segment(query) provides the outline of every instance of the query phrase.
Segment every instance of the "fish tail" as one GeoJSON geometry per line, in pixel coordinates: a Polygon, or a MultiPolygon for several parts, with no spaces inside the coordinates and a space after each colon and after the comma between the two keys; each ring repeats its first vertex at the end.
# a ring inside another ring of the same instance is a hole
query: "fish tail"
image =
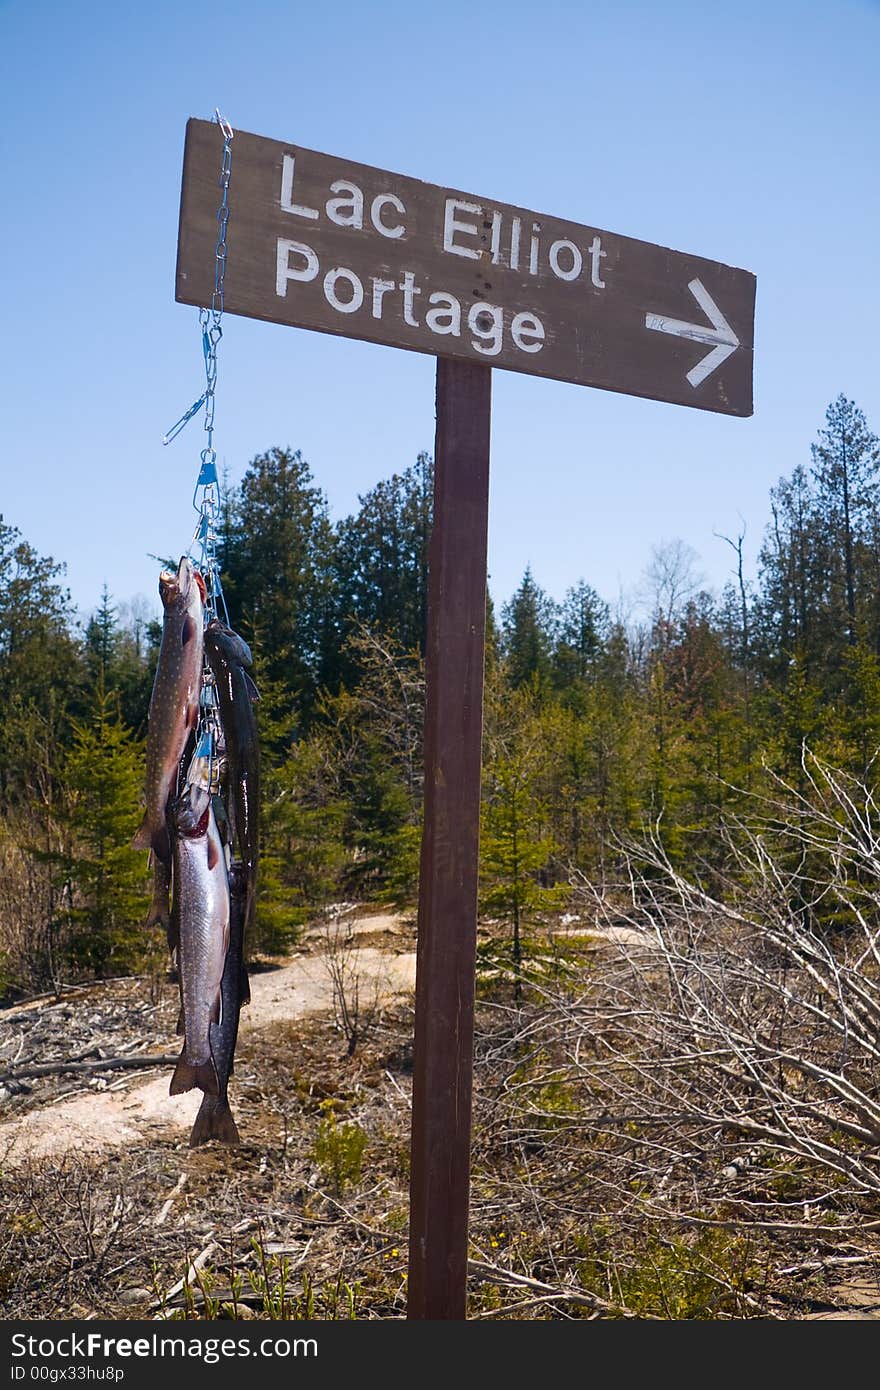
{"type": "Polygon", "coordinates": [[[240,1136],[228,1102],[205,1095],[193,1126],[189,1142],[192,1149],[212,1140],[229,1145],[237,1145],[241,1143],[240,1136]]]}
{"type": "Polygon", "coordinates": [[[195,1088],[200,1088],[208,1096],[218,1097],[219,1093],[219,1083],[213,1059],[209,1057],[206,1061],[194,1064],[188,1061],[184,1049],[178,1061],[170,1083],[169,1094],[174,1095],[183,1093],[195,1088]]]}

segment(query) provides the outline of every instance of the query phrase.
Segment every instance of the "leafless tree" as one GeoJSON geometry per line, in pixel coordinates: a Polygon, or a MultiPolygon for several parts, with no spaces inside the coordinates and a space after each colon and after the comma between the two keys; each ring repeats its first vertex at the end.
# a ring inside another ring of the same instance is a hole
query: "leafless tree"
{"type": "Polygon", "coordinates": [[[653,547],[650,560],[644,572],[644,589],[651,616],[659,618],[667,625],[671,625],[683,610],[688,600],[695,595],[704,581],[704,577],[698,568],[699,556],[691,546],[679,537],[669,541],[665,541],[653,547]]]}
{"type": "Polygon", "coordinates": [[[323,961],[330,978],[332,990],[332,1006],[335,1025],[346,1039],[348,1057],[353,1056],[357,1048],[376,1021],[380,1011],[382,987],[380,979],[367,976],[361,971],[359,961],[359,947],[351,918],[329,912],[325,915],[322,927],[323,961]]]}
{"type": "Polygon", "coordinates": [[[420,796],[422,781],[422,734],[424,714],[425,681],[423,664],[417,653],[406,652],[389,636],[361,624],[348,643],[357,655],[363,674],[356,693],[357,700],[375,730],[379,733],[392,761],[402,772],[409,795],[414,800],[420,796]]]}

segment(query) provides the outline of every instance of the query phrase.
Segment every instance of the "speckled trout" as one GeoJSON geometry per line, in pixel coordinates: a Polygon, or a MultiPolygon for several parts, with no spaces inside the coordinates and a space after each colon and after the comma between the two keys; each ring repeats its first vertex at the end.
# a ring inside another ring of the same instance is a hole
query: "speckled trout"
{"type": "Polygon", "coordinates": [[[228,1102],[228,1082],[233,1070],[241,1006],[249,997],[246,969],[243,958],[243,943],[248,894],[248,878],[242,865],[233,863],[229,868],[230,920],[229,944],[221,985],[222,1008],[220,1023],[211,1025],[210,1034],[211,1051],[219,1082],[218,1096],[205,1094],[193,1126],[189,1142],[190,1147],[197,1147],[211,1140],[232,1145],[240,1143],[240,1136],[228,1102]]]}
{"type": "MultiPolygon", "coordinates": [[[[204,648],[204,582],[187,557],[182,556],[176,573],[165,569],[160,573],[159,590],[164,608],[163,633],[150,704],[146,756],[146,807],[142,822],[132,842],[135,848],[150,849],[165,865],[171,862],[171,847],[166,815],[169,799],[175,791],[179,764],[188,738],[198,719],[204,648]]],[[[156,886],[161,892],[164,881],[160,876],[156,886]]]]}
{"type": "Polygon", "coordinates": [[[199,1087],[207,1094],[219,1097],[220,1089],[210,1043],[211,1023],[221,1023],[221,985],[229,942],[230,900],[226,860],[207,787],[190,782],[171,808],[174,853],[175,915],[179,917],[179,966],[181,981],[184,1038],[183,1049],[170,1084],[171,1095],[199,1087]]]}

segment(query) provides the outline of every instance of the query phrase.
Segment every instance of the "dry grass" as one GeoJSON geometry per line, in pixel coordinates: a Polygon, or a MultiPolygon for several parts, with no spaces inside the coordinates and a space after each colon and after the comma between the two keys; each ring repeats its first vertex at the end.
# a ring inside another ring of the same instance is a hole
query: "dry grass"
{"type": "MultiPolygon", "coordinates": [[[[880,811],[816,766],[811,800],[775,806],[763,829],[740,825],[729,841],[732,881],[711,891],[678,875],[657,839],[629,850],[628,877],[602,896],[580,885],[583,934],[537,933],[529,943],[519,1001],[497,928],[485,932],[477,1023],[470,1305],[473,1318],[580,1318],[733,1319],[832,1316],[841,1305],[856,1317],[880,1316],[880,993],[880,811]]],[[[405,1312],[412,1015],[404,1006],[374,1015],[354,1050],[338,1015],[266,1026],[241,1038],[233,1103],[246,1143],[238,1150],[185,1148],[185,1134],[167,1133],[99,1163],[85,1153],[30,1167],[4,1167],[0,1200],[0,1290],[8,1316],[403,1317],[405,1312]]],[[[154,1024],[148,983],[102,987],[72,1006],[68,1030],[99,1017],[116,1038],[154,1024]]],[[[32,1105],[48,1098],[37,1090],[7,1104],[32,1105]]]]}
{"type": "MultiPolygon", "coordinates": [[[[87,1153],[3,1172],[0,1212],[0,1292],[7,1317],[239,1316],[403,1317],[405,1301],[411,1014],[401,1009],[350,1058],[331,1019],[277,1026],[247,1039],[237,1066],[235,1107],[246,1142],[240,1149],[186,1149],[184,1134],[93,1162],[87,1153]],[[320,1141],[329,1117],[367,1136],[360,1177],[335,1184],[320,1141]],[[200,1255],[204,1257],[185,1288],[179,1283],[200,1255]]],[[[806,1171],[781,1174],[758,1158],[732,1182],[722,1176],[735,1152],[721,1141],[710,1171],[696,1165],[684,1180],[668,1178],[652,1134],[619,1117],[596,1124],[596,1095],[578,1091],[555,1067],[545,1001],[536,992],[525,1009],[514,1011],[499,984],[494,1001],[480,1005],[472,1225],[471,1317],[496,1318],[797,1316],[834,1305],[833,1286],[850,1267],[833,1261],[860,1260],[855,1272],[872,1278],[873,1237],[815,1204],[815,1177],[806,1171]]],[[[573,949],[567,967],[599,982],[613,961],[573,949]]]]}

